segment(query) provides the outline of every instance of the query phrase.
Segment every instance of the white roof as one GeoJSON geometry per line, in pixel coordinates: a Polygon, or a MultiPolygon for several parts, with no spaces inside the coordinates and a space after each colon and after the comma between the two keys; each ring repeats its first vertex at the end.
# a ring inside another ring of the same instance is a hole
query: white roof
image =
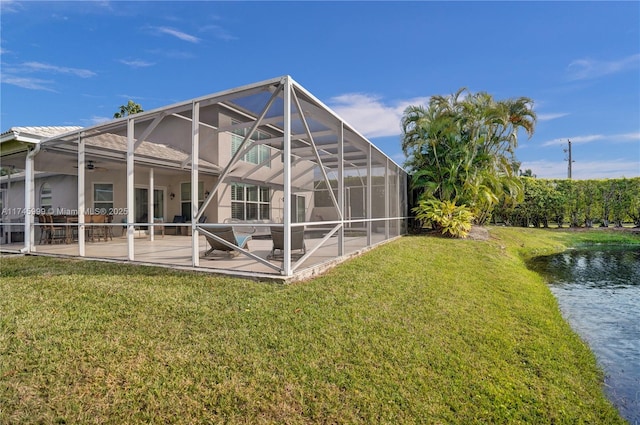
{"type": "Polygon", "coordinates": [[[77,126],[18,126],[16,127],[11,127],[8,131],[1,133],[1,141],[17,140],[19,141],[36,142],[42,139],[48,138],[81,129],[83,127],[77,126]]]}

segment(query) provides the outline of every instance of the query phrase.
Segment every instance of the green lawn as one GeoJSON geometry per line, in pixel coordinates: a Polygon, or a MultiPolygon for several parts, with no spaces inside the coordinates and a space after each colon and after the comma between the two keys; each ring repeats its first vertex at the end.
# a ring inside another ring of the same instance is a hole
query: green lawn
{"type": "Polygon", "coordinates": [[[602,375],[591,352],[562,319],[556,302],[541,277],[526,269],[524,260],[529,256],[557,252],[572,244],[617,241],[640,243],[638,237],[612,232],[576,232],[529,229],[491,228],[489,241],[456,240],[422,236],[405,237],[366,253],[311,281],[282,285],[155,268],[39,257],[2,257],[0,265],[0,423],[185,423],[386,423],[471,424],[475,423],[578,424],[624,424],[602,393],[602,375]]]}

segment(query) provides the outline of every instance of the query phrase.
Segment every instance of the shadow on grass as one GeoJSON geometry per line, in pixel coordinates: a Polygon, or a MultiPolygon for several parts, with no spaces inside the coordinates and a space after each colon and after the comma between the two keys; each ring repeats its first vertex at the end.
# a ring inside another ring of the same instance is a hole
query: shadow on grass
{"type": "Polygon", "coordinates": [[[60,258],[45,256],[26,256],[19,254],[3,254],[0,258],[0,277],[33,276],[75,275],[102,276],[106,275],[111,276],[117,275],[130,276],[191,276],[204,274],[196,271],[175,270],[170,268],[108,262],[84,259],[60,258]],[[24,261],[25,257],[28,261],[24,261]]]}

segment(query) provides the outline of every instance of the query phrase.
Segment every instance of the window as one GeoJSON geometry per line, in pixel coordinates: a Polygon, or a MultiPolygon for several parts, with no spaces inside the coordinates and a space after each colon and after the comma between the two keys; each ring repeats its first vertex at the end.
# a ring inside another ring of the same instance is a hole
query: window
{"type": "MultiPolygon", "coordinates": [[[[246,162],[254,164],[262,164],[268,168],[272,167],[270,159],[271,155],[271,150],[269,146],[265,145],[256,145],[249,150],[241,159],[246,162]]],[[[237,152],[249,129],[239,129],[233,131],[232,138],[232,155],[237,152]]],[[[262,140],[271,138],[270,134],[259,131],[256,131],[251,140],[262,140]]]]}
{"type": "Polygon", "coordinates": [[[95,183],[94,186],[94,191],[93,196],[94,204],[93,206],[95,211],[104,210],[109,211],[113,210],[114,205],[113,204],[113,184],[107,183],[95,183]]]}
{"type": "Polygon", "coordinates": [[[45,211],[50,212],[48,211],[53,211],[52,204],[52,190],[50,185],[46,182],[42,184],[40,191],[40,208],[45,211]]]}
{"type": "MultiPolygon", "coordinates": [[[[191,210],[191,182],[181,183],[181,215],[185,217],[186,221],[190,221],[192,217],[191,210]]],[[[201,207],[203,203],[204,199],[204,182],[198,182],[198,206],[201,207]]]]}
{"type": "Polygon", "coordinates": [[[291,197],[292,212],[291,216],[292,222],[296,223],[300,223],[305,222],[305,211],[306,213],[305,204],[305,197],[300,195],[293,194],[291,197]]]}
{"type": "Polygon", "coordinates": [[[231,190],[232,200],[231,206],[232,208],[232,218],[242,220],[247,220],[270,219],[270,188],[252,185],[238,184],[232,184],[231,190]]]}

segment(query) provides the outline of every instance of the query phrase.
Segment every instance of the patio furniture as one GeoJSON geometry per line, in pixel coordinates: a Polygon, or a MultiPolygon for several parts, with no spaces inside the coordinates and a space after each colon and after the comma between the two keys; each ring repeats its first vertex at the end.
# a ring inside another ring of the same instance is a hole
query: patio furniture
{"type": "Polygon", "coordinates": [[[24,218],[3,218],[4,222],[0,227],[2,229],[1,236],[4,243],[10,244],[20,242],[24,242],[24,218]]]}
{"type": "Polygon", "coordinates": [[[216,236],[217,238],[212,237],[205,233],[203,233],[211,248],[204,253],[205,257],[214,255],[215,251],[220,251],[228,256],[234,256],[239,254],[236,248],[248,249],[248,243],[251,239],[251,235],[241,236],[235,234],[231,226],[224,226],[226,227],[212,228],[207,228],[206,231],[216,236]]]}
{"type": "Polygon", "coordinates": [[[38,214],[36,218],[40,225],[38,226],[40,235],[39,244],[44,244],[49,242],[50,238],[50,227],[47,223],[47,218],[46,220],[45,214],[38,214]]]}
{"type": "Polygon", "coordinates": [[[47,223],[48,235],[48,243],[52,244],[55,243],[61,243],[66,242],[66,226],[60,224],[56,216],[55,220],[53,215],[47,214],[44,216],[47,223]]]}
{"type": "Polygon", "coordinates": [[[243,220],[231,218],[227,218],[222,222],[233,225],[234,229],[237,233],[242,233],[251,234],[253,239],[269,239],[271,238],[269,226],[266,226],[275,223],[274,221],[267,219],[255,219],[243,220]]]}
{"type": "Polygon", "coordinates": [[[160,234],[164,239],[165,231],[164,222],[164,218],[162,217],[158,217],[153,219],[154,224],[153,228],[154,230],[154,234],[160,234]]]}
{"type": "Polygon", "coordinates": [[[87,238],[93,242],[96,238],[99,243],[101,238],[106,242],[109,237],[112,241],[112,235],[111,228],[110,224],[112,219],[112,216],[97,214],[89,215],[91,214],[85,214],[85,221],[87,238]]]}
{"type": "MultiPolygon", "coordinates": [[[[182,227],[178,226],[167,226],[164,230],[165,234],[169,234],[180,235],[182,234],[182,227]]],[[[178,224],[185,223],[186,221],[184,216],[180,215],[175,215],[173,219],[172,224],[178,224]]]]}
{"type": "MultiPolygon", "coordinates": [[[[270,229],[273,243],[273,247],[270,253],[267,257],[267,259],[284,259],[284,228],[273,226],[270,229]]],[[[292,257],[294,251],[303,251],[296,254],[303,255],[306,253],[306,248],[304,240],[304,227],[291,227],[291,247],[292,257]]]]}
{"type": "Polygon", "coordinates": [[[78,226],[77,228],[78,219],[77,215],[53,215],[53,223],[60,223],[64,225],[64,235],[65,243],[71,243],[77,240],[77,236],[78,226]]]}

